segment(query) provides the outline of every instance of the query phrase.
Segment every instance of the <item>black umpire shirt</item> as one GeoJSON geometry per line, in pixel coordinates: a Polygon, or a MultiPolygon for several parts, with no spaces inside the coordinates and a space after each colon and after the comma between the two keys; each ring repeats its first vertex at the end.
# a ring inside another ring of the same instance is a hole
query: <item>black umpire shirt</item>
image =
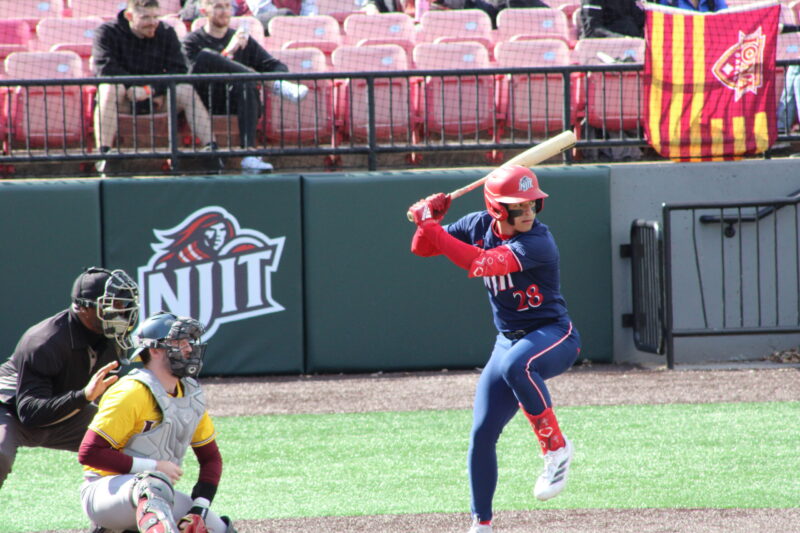
{"type": "Polygon", "coordinates": [[[72,416],[88,405],[83,389],[97,369],[119,358],[117,343],[87,329],[71,309],[61,312],[31,327],[24,333],[11,357],[0,366],[0,402],[13,408],[23,424],[33,427],[43,427],[52,425],[72,416]]]}

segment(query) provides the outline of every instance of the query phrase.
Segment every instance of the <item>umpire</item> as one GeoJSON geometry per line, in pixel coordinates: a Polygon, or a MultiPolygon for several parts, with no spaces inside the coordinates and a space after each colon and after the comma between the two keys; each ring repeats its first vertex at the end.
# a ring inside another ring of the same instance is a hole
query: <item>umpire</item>
{"type": "Polygon", "coordinates": [[[111,271],[93,266],[81,273],[72,286],[72,306],[33,326],[24,333],[11,357],[0,366],[0,488],[11,471],[18,447],[43,447],[77,452],[82,438],[97,409],[94,403],[119,376],[111,373],[125,360],[126,351],[130,346],[128,337],[138,319],[138,286],[123,270],[111,271]]]}

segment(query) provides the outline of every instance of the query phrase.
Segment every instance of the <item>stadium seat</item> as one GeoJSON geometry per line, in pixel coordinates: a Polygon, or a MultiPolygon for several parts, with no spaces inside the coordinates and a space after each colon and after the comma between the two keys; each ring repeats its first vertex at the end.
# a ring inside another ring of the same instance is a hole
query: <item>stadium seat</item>
{"type": "Polygon", "coordinates": [[[362,4],[362,0],[315,0],[319,15],[328,15],[334,18],[342,25],[349,16],[360,11],[362,4]]]}
{"type": "Polygon", "coordinates": [[[41,19],[51,17],[62,17],[64,10],[64,4],[63,0],[14,0],[12,1],[4,2],[2,15],[3,19],[22,19],[28,24],[31,35],[35,32],[35,27],[41,19]]]}
{"type": "Polygon", "coordinates": [[[176,32],[178,39],[181,40],[188,34],[188,30],[184,22],[178,14],[169,14],[158,17],[161,21],[173,27],[176,32]]]}
{"type": "MultiPolygon", "coordinates": [[[[566,128],[563,120],[564,100],[564,87],[563,76],[560,72],[550,74],[515,74],[502,77],[499,92],[498,108],[501,115],[505,117],[504,127],[515,132],[525,132],[530,137],[543,135],[547,137],[566,128]]],[[[498,67],[547,67],[570,66],[570,52],[568,46],[560,39],[537,39],[505,42],[498,43],[495,50],[498,67]]]]}
{"type": "Polygon", "coordinates": [[[462,43],[421,43],[416,45],[414,51],[414,60],[417,70],[463,69],[474,71],[474,74],[454,76],[426,76],[417,104],[419,113],[426,129],[426,138],[430,136],[463,138],[468,136],[478,139],[481,132],[489,132],[492,136],[496,131],[495,127],[498,119],[495,106],[495,88],[494,77],[490,75],[479,75],[479,71],[490,66],[488,53],[483,45],[476,42],[464,42],[462,43]]]}
{"type": "MultiPolygon", "coordinates": [[[[300,102],[296,104],[268,93],[266,105],[265,135],[268,140],[281,146],[299,146],[304,143],[312,143],[316,145],[323,145],[331,141],[333,129],[333,81],[329,79],[301,80],[309,89],[307,96],[300,102]]],[[[323,73],[328,70],[325,55],[317,48],[303,48],[301,49],[284,49],[271,52],[274,57],[286,64],[290,73],[323,73]]]]}
{"type": "Polygon", "coordinates": [[[29,51],[29,47],[31,35],[28,23],[22,19],[2,19],[0,22],[0,60],[4,60],[9,55],[14,52],[29,51]]]}
{"type": "Polygon", "coordinates": [[[100,17],[93,16],[82,18],[44,18],[37,24],[36,31],[38,46],[44,51],[73,51],[81,57],[83,71],[87,76],[90,71],[89,65],[92,49],[92,44],[96,28],[104,22],[100,17]]]}
{"type": "Polygon", "coordinates": [[[416,43],[432,43],[463,42],[472,41],[480,43],[487,49],[490,58],[495,43],[495,39],[492,28],[491,20],[487,13],[479,9],[458,9],[454,10],[438,10],[425,12],[420,21],[416,43]]]}
{"type": "Polygon", "coordinates": [[[287,48],[296,48],[315,47],[320,49],[327,57],[329,67],[331,63],[330,56],[335,48],[342,44],[342,37],[338,20],[328,15],[306,16],[280,16],[272,18],[268,25],[269,36],[266,40],[266,48],[270,51],[287,48]]]}
{"type": "MultiPolygon", "coordinates": [[[[28,85],[13,88],[7,113],[10,118],[13,140],[26,147],[66,148],[77,143],[83,144],[89,128],[87,107],[84,102],[83,90],[77,85],[60,85],[44,86],[28,85]]],[[[10,78],[21,79],[66,79],[83,77],[81,58],[75,52],[69,51],[59,52],[16,52],[9,55],[5,61],[6,72],[10,78]]]]}
{"type": "Polygon", "coordinates": [[[82,18],[92,16],[97,16],[107,20],[113,19],[117,16],[118,12],[126,8],[126,0],[70,0],[68,12],[72,18],[82,18]]]}
{"type": "MultiPolygon", "coordinates": [[[[230,27],[237,30],[240,26],[244,26],[251,38],[264,47],[265,41],[265,37],[263,24],[256,17],[249,15],[242,16],[235,16],[230,18],[230,27]]],[[[204,26],[207,20],[206,17],[199,17],[192,22],[190,31],[195,31],[204,26]]]]}
{"type": "Polygon", "coordinates": [[[412,57],[416,36],[416,32],[413,19],[404,13],[383,13],[371,15],[358,14],[347,17],[344,23],[344,30],[345,44],[360,46],[379,44],[396,44],[404,48],[409,59],[412,57]]]}
{"type": "MultiPolygon", "coordinates": [[[[378,78],[374,79],[375,125],[375,136],[378,141],[407,144],[412,140],[415,124],[413,117],[412,96],[413,92],[410,80],[405,76],[395,78],[378,78]]],[[[408,69],[408,61],[404,48],[394,44],[368,46],[355,46],[343,45],[335,50],[332,57],[335,70],[339,72],[378,71],[400,71],[408,69]]],[[[335,115],[341,126],[339,133],[350,140],[366,140],[369,134],[369,116],[368,112],[367,83],[365,79],[337,80],[335,103],[335,115]]]]}
{"type": "MultiPolygon", "coordinates": [[[[579,78],[575,90],[581,110],[590,126],[609,131],[634,130],[642,126],[644,98],[643,82],[641,72],[590,72],[579,78]]],[[[579,65],[620,64],[644,64],[645,39],[630,38],[596,38],[580,39],[573,50],[572,57],[573,62],[579,65]]]]}
{"type": "Polygon", "coordinates": [[[570,24],[564,12],[556,8],[511,8],[501,10],[497,17],[497,31],[496,38],[497,42],[535,38],[554,38],[561,39],[571,47],[575,44],[571,39],[570,24]]]}

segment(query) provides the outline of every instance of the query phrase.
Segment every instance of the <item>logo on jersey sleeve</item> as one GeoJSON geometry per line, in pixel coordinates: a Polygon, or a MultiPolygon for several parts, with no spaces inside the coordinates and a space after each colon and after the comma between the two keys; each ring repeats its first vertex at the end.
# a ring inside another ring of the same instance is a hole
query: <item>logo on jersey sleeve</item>
{"type": "Polygon", "coordinates": [[[210,339],[221,324],[285,310],[272,296],[272,274],[278,270],[285,237],[270,238],[261,232],[240,227],[238,220],[224,208],[217,206],[207,206],[192,213],[174,227],[166,229],[152,229],[156,242],[151,243],[153,254],[146,265],[138,268],[138,280],[141,293],[142,319],[161,310],[197,318],[206,328],[205,340],[210,339]]]}

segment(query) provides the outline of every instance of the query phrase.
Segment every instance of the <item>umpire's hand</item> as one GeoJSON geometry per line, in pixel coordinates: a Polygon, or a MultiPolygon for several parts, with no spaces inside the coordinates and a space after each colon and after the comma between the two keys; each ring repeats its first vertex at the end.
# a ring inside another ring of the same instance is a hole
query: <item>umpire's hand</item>
{"type": "Polygon", "coordinates": [[[118,380],[119,376],[115,374],[109,375],[110,372],[119,366],[119,362],[115,361],[102,367],[93,375],[88,384],[84,387],[83,391],[87,400],[91,402],[100,397],[106,390],[110,386],[118,380]]]}

